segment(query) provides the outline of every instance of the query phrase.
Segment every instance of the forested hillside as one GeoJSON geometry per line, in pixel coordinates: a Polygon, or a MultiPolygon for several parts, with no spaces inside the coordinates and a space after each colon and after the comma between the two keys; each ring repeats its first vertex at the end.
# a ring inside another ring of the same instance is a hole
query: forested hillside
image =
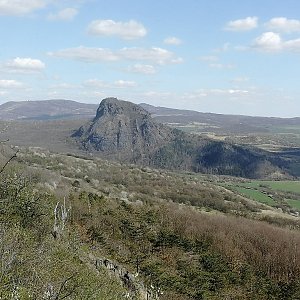
{"type": "Polygon", "coordinates": [[[192,174],[179,174],[118,164],[100,160],[91,160],[55,154],[37,149],[26,151],[21,149],[17,154],[17,159],[12,160],[1,173],[0,201],[1,217],[0,222],[1,258],[0,299],[124,299],[194,299],[296,299],[300,297],[300,245],[299,220],[281,214],[280,219],[269,218],[267,223],[259,219],[261,209],[268,209],[265,205],[255,203],[214,184],[209,178],[197,178],[192,174]]]}

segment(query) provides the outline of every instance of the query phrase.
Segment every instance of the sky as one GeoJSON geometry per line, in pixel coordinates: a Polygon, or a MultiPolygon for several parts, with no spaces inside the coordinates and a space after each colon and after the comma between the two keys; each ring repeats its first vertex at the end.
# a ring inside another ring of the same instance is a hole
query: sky
{"type": "Polygon", "coordinates": [[[226,114],[238,114],[259,116],[300,117],[300,0],[105,0],[0,0],[0,102],[57,99],[68,99],[86,103],[100,103],[104,97],[113,97],[138,103],[147,103],[152,105],[226,114]]]}

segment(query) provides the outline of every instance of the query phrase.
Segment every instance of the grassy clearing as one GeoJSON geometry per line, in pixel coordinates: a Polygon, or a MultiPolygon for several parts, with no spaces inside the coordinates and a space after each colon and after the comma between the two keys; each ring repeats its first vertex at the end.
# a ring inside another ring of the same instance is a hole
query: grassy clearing
{"type": "Polygon", "coordinates": [[[250,181],[252,182],[239,183],[239,186],[251,188],[257,189],[260,188],[260,187],[263,183],[263,181],[250,181]]]}
{"type": "Polygon", "coordinates": [[[299,210],[300,210],[300,200],[288,199],[286,199],[286,201],[291,207],[296,209],[299,210]]]}
{"type": "Polygon", "coordinates": [[[264,186],[265,186],[273,190],[277,190],[285,192],[299,193],[300,195],[300,181],[253,181],[240,184],[245,187],[254,188],[260,188],[264,186]]]}
{"type": "Polygon", "coordinates": [[[261,203],[266,204],[272,206],[276,204],[276,203],[273,199],[261,192],[257,190],[249,189],[241,187],[235,187],[236,191],[248,197],[261,203]]]}
{"type": "Polygon", "coordinates": [[[276,190],[280,190],[286,192],[300,193],[300,181],[270,181],[266,183],[269,186],[273,189],[276,190]]]}
{"type": "Polygon", "coordinates": [[[300,211],[300,181],[274,181],[256,180],[251,181],[243,182],[230,182],[227,186],[239,193],[258,202],[266,204],[272,206],[280,207],[286,212],[290,212],[291,209],[296,209],[300,211]],[[287,206],[288,203],[289,209],[287,206]]]}

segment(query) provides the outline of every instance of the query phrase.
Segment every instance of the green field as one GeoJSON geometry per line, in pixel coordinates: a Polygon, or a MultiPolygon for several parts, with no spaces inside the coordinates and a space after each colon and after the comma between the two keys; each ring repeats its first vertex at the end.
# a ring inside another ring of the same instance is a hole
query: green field
{"type": "Polygon", "coordinates": [[[291,207],[296,209],[299,210],[300,210],[300,200],[288,199],[286,199],[286,201],[291,207]]]}
{"type": "Polygon", "coordinates": [[[275,190],[278,190],[286,192],[300,193],[300,181],[268,181],[264,183],[269,186],[271,186],[269,187],[275,190]]]}
{"type": "Polygon", "coordinates": [[[240,185],[247,187],[255,188],[259,188],[263,186],[265,186],[273,190],[276,190],[286,192],[290,192],[300,194],[300,181],[250,181],[252,182],[243,183],[240,185]]]}
{"type": "Polygon", "coordinates": [[[276,204],[276,203],[273,199],[261,192],[257,190],[244,188],[242,187],[236,187],[235,190],[239,192],[241,194],[245,195],[245,196],[257,201],[261,203],[266,204],[271,206],[276,204]]]}
{"type": "Polygon", "coordinates": [[[288,206],[293,209],[300,210],[300,181],[290,181],[286,180],[282,181],[258,180],[251,180],[253,181],[239,182],[228,182],[225,186],[245,196],[258,202],[272,206],[275,206],[283,208],[288,206]]]}

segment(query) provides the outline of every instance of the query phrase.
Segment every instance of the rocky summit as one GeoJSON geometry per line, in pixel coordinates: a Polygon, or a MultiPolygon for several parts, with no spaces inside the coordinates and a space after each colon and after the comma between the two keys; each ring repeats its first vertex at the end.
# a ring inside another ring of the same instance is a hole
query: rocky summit
{"type": "Polygon", "coordinates": [[[100,103],[96,115],[92,120],[75,131],[72,136],[80,147],[99,156],[128,163],[134,163],[168,169],[175,169],[199,172],[257,178],[265,178],[279,173],[281,177],[285,172],[285,162],[272,154],[264,151],[212,140],[198,136],[188,134],[178,130],[170,128],[153,120],[148,112],[140,106],[127,101],[119,100],[115,98],[106,98],[100,103]]]}
{"type": "Polygon", "coordinates": [[[100,104],[94,119],[81,127],[73,134],[85,149],[90,151],[94,150],[99,151],[108,156],[115,156],[120,159],[135,162],[139,161],[158,149],[163,145],[171,140],[173,136],[172,130],[156,122],[151,118],[150,113],[141,107],[130,102],[119,100],[115,98],[105,98],[100,104]]]}

